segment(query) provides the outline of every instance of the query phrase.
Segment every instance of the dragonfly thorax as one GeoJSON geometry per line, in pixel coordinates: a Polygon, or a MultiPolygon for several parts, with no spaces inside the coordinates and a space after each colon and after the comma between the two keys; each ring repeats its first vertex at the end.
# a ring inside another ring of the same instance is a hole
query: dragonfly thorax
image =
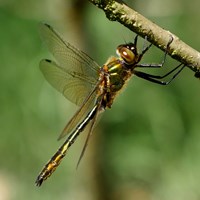
{"type": "Polygon", "coordinates": [[[118,93],[123,87],[125,84],[130,78],[132,74],[132,72],[131,68],[128,68],[129,65],[124,63],[124,60],[121,58],[114,57],[110,57],[104,65],[102,66],[100,76],[101,84],[99,84],[98,96],[103,96],[102,101],[102,107],[105,108],[111,108],[112,105],[115,98],[118,93]]]}

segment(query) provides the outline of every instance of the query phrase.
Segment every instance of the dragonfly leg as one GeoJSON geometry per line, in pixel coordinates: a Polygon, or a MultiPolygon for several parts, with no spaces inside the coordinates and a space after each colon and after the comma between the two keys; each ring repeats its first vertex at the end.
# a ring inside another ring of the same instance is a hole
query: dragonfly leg
{"type": "Polygon", "coordinates": [[[139,77],[149,81],[155,83],[162,85],[168,85],[171,81],[175,79],[179,73],[183,70],[186,65],[183,65],[182,63],[180,64],[172,70],[167,73],[166,74],[162,76],[149,74],[147,73],[134,70],[133,73],[134,74],[139,77]],[[167,81],[159,80],[164,78],[166,77],[178,69],[179,67],[180,69],[167,81]]]}
{"type": "MultiPolygon", "coordinates": [[[[170,45],[173,41],[173,37],[171,36],[169,41],[166,47],[165,54],[164,52],[164,57],[161,63],[155,64],[151,63],[153,64],[137,64],[135,67],[152,68],[161,68],[164,64],[166,61],[166,57],[168,53],[170,45]]],[[[148,52],[149,48],[153,45],[151,44],[147,46],[146,43],[147,38],[145,35],[145,41],[143,47],[142,52],[139,56],[140,60],[146,52],[147,50],[148,52]]]]}
{"type": "MultiPolygon", "coordinates": [[[[146,35],[144,41],[142,51],[139,55],[139,60],[141,60],[141,59],[145,53],[149,50],[152,45],[153,44],[147,45],[147,37],[146,35]]],[[[134,44],[136,47],[137,43],[138,36],[137,34],[134,41],[134,44]]]]}
{"type": "Polygon", "coordinates": [[[142,51],[140,55],[141,57],[149,50],[152,45],[152,43],[148,45],[147,44],[147,37],[146,35],[144,41],[142,51]]]}

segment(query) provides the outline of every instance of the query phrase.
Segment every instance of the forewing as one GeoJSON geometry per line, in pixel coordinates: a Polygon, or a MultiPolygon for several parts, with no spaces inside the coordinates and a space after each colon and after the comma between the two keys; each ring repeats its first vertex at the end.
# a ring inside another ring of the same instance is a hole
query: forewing
{"type": "Polygon", "coordinates": [[[63,40],[53,28],[47,24],[42,24],[41,22],[39,29],[42,40],[44,41],[50,52],[51,52],[58,62],[61,68],[65,69],[67,71],[71,71],[78,74],[89,76],[90,78],[88,81],[90,85],[90,82],[95,82],[98,78],[99,65],[85,53],[74,47],[69,43],[63,40]]]}
{"type": "Polygon", "coordinates": [[[80,108],[74,116],[69,122],[61,134],[59,138],[61,138],[71,131],[79,122],[80,120],[84,118],[85,114],[94,104],[95,97],[95,87],[98,83],[99,65],[86,54],[83,52],[77,49],[67,42],[62,39],[53,28],[46,24],[41,23],[39,28],[41,37],[51,53],[52,53],[58,62],[58,65],[56,62],[48,60],[42,60],[40,63],[40,68],[46,79],[49,83],[59,91],[68,99],[72,102],[80,106],[80,108]]]}

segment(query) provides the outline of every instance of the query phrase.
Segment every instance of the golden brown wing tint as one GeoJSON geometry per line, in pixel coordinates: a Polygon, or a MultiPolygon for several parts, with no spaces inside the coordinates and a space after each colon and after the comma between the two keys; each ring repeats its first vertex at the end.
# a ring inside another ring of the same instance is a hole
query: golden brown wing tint
{"type": "Polygon", "coordinates": [[[40,68],[45,77],[49,83],[59,91],[68,99],[72,102],[80,106],[84,100],[90,93],[95,86],[97,82],[98,78],[99,65],[86,54],[83,52],[77,49],[67,42],[64,41],[53,29],[53,28],[46,24],[41,23],[39,28],[41,37],[44,42],[57,61],[58,63],[48,60],[42,60],[40,63],[40,68]]]}
{"type": "Polygon", "coordinates": [[[95,104],[97,98],[96,89],[98,87],[99,83],[98,81],[96,87],[94,87],[92,92],[89,95],[84,101],[80,108],[78,110],[70,120],[65,127],[60,135],[58,139],[59,140],[64,137],[64,136],[72,131],[77,125],[81,120],[85,118],[87,111],[91,109],[94,105],[94,102],[95,104]]]}

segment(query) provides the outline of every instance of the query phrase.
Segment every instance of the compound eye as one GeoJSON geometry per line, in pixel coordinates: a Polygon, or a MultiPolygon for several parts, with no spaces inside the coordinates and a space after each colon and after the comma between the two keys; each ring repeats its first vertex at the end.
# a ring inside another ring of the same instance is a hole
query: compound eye
{"type": "Polygon", "coordinates": [[[117,49],[117,54],[128,64],[133,64],[135,60],[135,54],[131,50],[124,46],[119,46],[117,49]]]}

